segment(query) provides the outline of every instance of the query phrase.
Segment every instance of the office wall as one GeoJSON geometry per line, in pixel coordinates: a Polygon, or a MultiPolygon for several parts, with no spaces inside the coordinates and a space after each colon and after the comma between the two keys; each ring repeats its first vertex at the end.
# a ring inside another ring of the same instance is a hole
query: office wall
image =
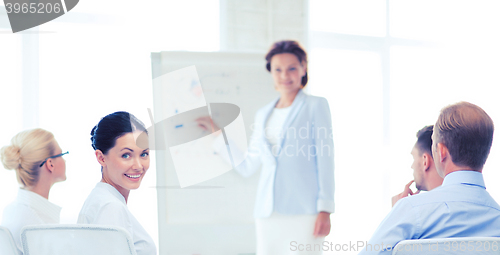
{"type": "Polygon", "coordinates": [[[220,0],[220,33],[221,39],[220,43],[222,51],[267,51],[273,42],[286,39],[296,40],[307,46],[308,44],[308,0],[255,0],[251,1],[229,0],[220,0]]]}

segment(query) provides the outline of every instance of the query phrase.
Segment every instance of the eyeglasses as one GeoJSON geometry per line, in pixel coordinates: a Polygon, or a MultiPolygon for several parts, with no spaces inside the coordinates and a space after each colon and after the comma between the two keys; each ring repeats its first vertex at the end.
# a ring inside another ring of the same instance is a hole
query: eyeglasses
{"type": "Polygon", "coordinates": [[[60,157],[64,155],[69,153],[69,151],[62,153],[57,155],[46,158],[40,165],[41,168],[44,164],[45,164],[48,159],[53,158],[60,157]]]}

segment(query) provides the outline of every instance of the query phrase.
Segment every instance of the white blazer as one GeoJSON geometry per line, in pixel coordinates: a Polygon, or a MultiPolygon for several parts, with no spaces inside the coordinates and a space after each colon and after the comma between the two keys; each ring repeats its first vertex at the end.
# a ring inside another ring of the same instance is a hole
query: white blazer
{"type": "Polygon", "coordinates": [[[16,200],[14,201],[6,207],[3,212],[3,217],[1,225],[7,227],[12,234],[17,247],[21,254],[23,252],[21,240],[21,229],[26,226],[32,225],[49,224],[60,224],[60,215],[61,207],[58,206],[50,202],[45,198],[34,192],[19,188],[16,200]]]}
{"type": "Polygon", "coordinates": [[[90,224],[111,225],[121,227],[128,231],[133,240],[137,255],[156,255],[156,247],[153,240],[128,209],[125,199],[118,190],[111,185],[103,182],[98,182],[95,187],[87,198],[80,212],[77,223],[82,224],[90,224]]]}
{"type": "Polygon", "coordinates": [[[335,208],[334,203],[334,165],[331,115],[328,103],[325,98],[308,95],[300,90],[291,106],[291,110],[284,123],[281,137],[275,148],[272,148],[265,135],[266,122],[273,110],[279,98],[276,99],[257,111],[254,126],[254,132],[251,137],[246,159],[235,168],[242,176],[250,176],[262,166],[262,171],[258,185],[254,216],[258,218],[269,217],[273,211],[284,214],[316,214],[322,211],[333,213],[335,208]]]}

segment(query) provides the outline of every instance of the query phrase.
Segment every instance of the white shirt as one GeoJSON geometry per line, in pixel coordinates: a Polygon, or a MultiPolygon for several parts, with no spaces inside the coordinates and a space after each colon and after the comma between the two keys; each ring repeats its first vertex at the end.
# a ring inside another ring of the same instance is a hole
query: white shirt
{"type": "Polygon", "coordinates": [[[60,215],[61,207],[57,206],[38,194],[24,189],[19,189],[16,200],[4,208],[3,214],[2,225],[8,228],[12,234],[15,242],[20,252],[22,253],[22,246],[20,238],[22,228],[29,225],[52,224],[58,224],[60,221],[60,215]]]}
{"type": "Polygon", "coordinates": [[[266,132],[266,137],[271,145],[276,145],[280,139],[283,133],[283,126],[288,115],[292,107],[288,107],[284,108],[274,108],[270,116],[267,120],[265,134],[266,132]]]}
{"type": "Polygon", "coordinates": [[[112,186],[106,183],[99,182],[95,187],[87,198],[80,212],[78,219],[78,224],[93,224],[112,225],[121,227],[127,230],[130,234],[133,240],[137,255],[152,255],[156,254],[156,247],[152,239],[149,235],[127,208],[125,198],[112,186]]]}

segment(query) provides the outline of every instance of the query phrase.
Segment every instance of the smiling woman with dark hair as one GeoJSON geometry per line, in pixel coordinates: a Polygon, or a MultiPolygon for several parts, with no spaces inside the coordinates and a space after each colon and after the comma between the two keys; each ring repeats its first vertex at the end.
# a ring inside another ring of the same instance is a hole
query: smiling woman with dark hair
{"type": "Polygon", "coordinates": [[[149,149],[146,141],[138,141],[138,139],[147,139],[147,136],[140,136],[147,131],[143,123],[134,116],[126,112],[115,112],[104,117],[91,131],[92,146],[95,151],[96,158],[101,166],[102,178],[87,198],[80,212],[78,223],[112,225],[121,227],[127,230],[133,239],[135,248],[138,255],[146,255],[156,254],[156,247],[152,239],[128,209],[126,205],[130,191],[138,188],[150,164],[149,149]]]}

